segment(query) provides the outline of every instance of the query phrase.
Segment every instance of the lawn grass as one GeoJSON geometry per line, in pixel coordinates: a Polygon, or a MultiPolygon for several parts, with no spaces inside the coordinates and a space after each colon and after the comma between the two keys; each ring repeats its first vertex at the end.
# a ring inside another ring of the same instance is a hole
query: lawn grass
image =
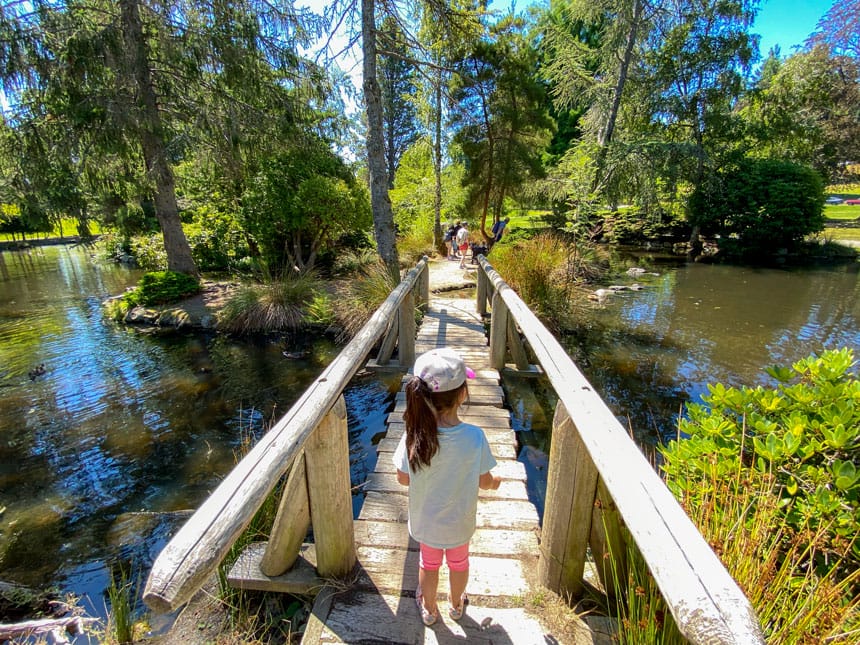
{"type": "MultiPolygon", "coordinates": [[[[63,218],[61,225],[55,224],[53,230],[49,232],[28,233],[25,238],[28,240],[53,238],[66,237],[73,237],[77,236],[77,220],[73,218],[63,218]]],[[[13,239],[12,233],[0,233],[0,241],[20,241],[21,236],[18,232],[13,239]]],[[[101,233],[101,229],[97,220],[89,220],[90,231],[93,235],[97,235],[101,233]]]]}
{"type": "Polygon", "coordinates": [[[825,239],[835,241],[842,241],[847,240],[860,242],[860,227],[856,228],[825,228],[820,235],[825,239]]]}
{"type": "Polygon", "coordinates": [[[860,218],[860,205],[852,205],[841,204],[837,205],[825,205],[824,210],[824,216],[829,219],[848,220],[854,220],[860,218]]]}

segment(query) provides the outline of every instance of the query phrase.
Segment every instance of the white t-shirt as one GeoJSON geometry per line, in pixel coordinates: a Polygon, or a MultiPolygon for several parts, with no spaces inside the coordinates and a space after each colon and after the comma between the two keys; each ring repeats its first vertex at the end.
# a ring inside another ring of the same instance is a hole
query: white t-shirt
{"type": "Polygon", "coordinates": [[[466,244],[469,238],[469,231],[465,227],[458,229],[456,236],[456,241],[458,245],[466,244]]]}
{"type": "Polygon", "coordinates": [[[482,428],[471,424],[461,423],[449,428],[439,427],[439,449],[432,459],[430,464],[412,473],[408,461],[405,432],[393,456],[394,466],[409,475],[409,533],[416,540],[431,547],[447,549],[456,547],[468,542],[475,531],[479,476],[490,471],[497,463],[491,452],[482,428]]]}

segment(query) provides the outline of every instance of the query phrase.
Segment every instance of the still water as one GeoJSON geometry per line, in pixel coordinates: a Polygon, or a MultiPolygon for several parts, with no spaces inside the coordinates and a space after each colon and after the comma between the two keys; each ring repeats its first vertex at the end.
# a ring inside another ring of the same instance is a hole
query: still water
{"type": "MultiPolygon", "coordinates": [[[[243,445],[258,438],[273,421],[286,412],[340,350],[326,338],[293,338],[288,347],[283,341],[243,342],[212,335],[153,335],[116,325],[102,317],[101,302],[137,282],[140,271],[94,261],[84,247],[54,246],[0,254],[0,580],[42,588],[51,586],[80,595],[90,615],[105,614],[104,591],[109,584],[111,563],[121,561],[140,567],[151,561],[170,534],[232,468],[243,445]],[[297,361],[283,356],[286,349],[305,357],[297,361]]],[[[353,484],[361,483],[375,464],[374,437],[384,431],[385,413],[392,398],[389,384],[373,378],[356,378],[346,392],[353,484]]]]}
{"type": "MultiPolygon", "coordinates": [[[[580,310],[577,330],[562,337],[562,344],[620,421],[643,444],[653,444],[677,435],[677,420],[686,402],[700,402],[700,397],[708,392],[708,384],[774,387],[775,383],[763,370],[772,364],[790,366],[793,362],[826,349],[852,348],[860,361],[860,283],[857,264],[820,268],[779,269],[679,263],[671,259],[639,258],[638,265],[656,274],[632,278],[620,272],[613,285],[642,284],[644,290],[618,292],[601,305],[589,303],[580,310]]],[[[530,493],[541,508],[545,483],[543,452],[548,451],[548,430],[557,398],[545,381],[511,381],[508,388],[514,423],[525,430],[519,434],[521,442],[533,447],[520,454],[530,475],[530,493]]]]}
{"type": "MultiPolygon", "coordinates": [[[[102,317],[101,301],[137,282],[138,271],[94,262],[85,249],[60,246],[0,254],[0,579],[43,588],[50,585],[80,594],[90,615],[104,616],[110,566],[118,561],[146,566],[190,510],[198,505],[233,466],[244,442],[253,441],[301,395],[339,350],[324,338],[297,338],[284,342],[240,342],[213,335],[153,336],[113,324],[102,317]],[[285,350],[307,354],[301,361],[284,357],[285,350]]],[[[789,363],[828,347],[860,348],[860,285],[857,265],[820,269],[758,269],[690,264],[652,258],[637,261],[655,274],[634,279],[646,288],[614,294],[605,304],[583,303],[577,331],[561,341],[619,418],[645,444],[674,435],[677,417],[685,401],[697,401],[709,383],[768,385],[764,366],[789,363]]],[[[542,510],[548,431],[555,399],[545,381],[505,381],[533,498],[542,510]]],[[[397,383],[355,378],[347,393],[353,486],[359,486],[375,463],[374,445],[384,431],[384,419],[397,383]]],[[[633,284],[622,271],[615,284],[633,284]]]]}

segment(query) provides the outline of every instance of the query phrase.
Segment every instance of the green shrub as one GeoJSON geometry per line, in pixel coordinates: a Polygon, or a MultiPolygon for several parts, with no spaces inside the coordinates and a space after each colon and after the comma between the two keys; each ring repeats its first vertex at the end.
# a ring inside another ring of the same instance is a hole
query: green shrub
{"type": "Polygon", "coordinates": [[[766,371],[780,383],[775,389],[710,386],[704,405],[688,405],[688,418],[681,421],[678,431],[683,435],[662,449],[667,483],[750,598],[765,627],[769,643],[826,642],[832,636],[859,628],[860,548],[857,537],[860,526],[860,467],[860,386],[851,349],[832,350],[799,361],[790,368],[772,367],[766,371]]]}
{"type": "Polygon", "coordinates": [[[305,320],[310,323],[329,326],[335,323],[336,320],[334,308],[331,296],[327,292],[320,290],[316,290],[306,307],[305,320]]]}
{"type": "Polygon", "coordinates": [[[797,246],[807,235],[821,231],[824,225],[824,185],[819,175],[810,168],[793,162],[762,159],[746,159],[734,167],[726,170],[696,190],[690,199],[691,223],[701,225],[703,232],[718,233],[727,240],[721,243],[721,249],[731,245],[737,246],[736,252],[768,252],[797,246]]]}
{"type": "Polygon", "coordinates": [[[144,274],[140,279],[136,288],[124,297],[132,305],[157,305],[175,302],[199,293],[202,288],[197,277],[186,274],[170,271],[155,271],[144,274]]]}
{"type": "Polygon", "coordinates": [[[336,318],[343,331],[343,339],[353,337],[370,318],[397,285],[386,267],[378,257],[373,263],[367,265],[347,283],[341,286],[337,298],[334,303],[336,318]]]}

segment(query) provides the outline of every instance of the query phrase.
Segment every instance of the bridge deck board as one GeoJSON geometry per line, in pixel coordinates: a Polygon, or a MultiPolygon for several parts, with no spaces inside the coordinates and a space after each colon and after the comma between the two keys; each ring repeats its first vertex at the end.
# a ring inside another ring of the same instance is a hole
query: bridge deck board
{"type": "Polygon", "coordinates": [[[498,491],[480,491],[477,518],[478,528],[471,544],[472,562],[468,591],[471,603],[464,620],[458,624],[447,617],[447,569],[443,567],[440,577],[440,621],[430,629],[423,626],[414,599],[418,570],[417,546],[406,531],[408,490],[397,483],[391,455],[404,429],[405,396],[402,388],[396,397],[394,410],[388,415],[388,435],[378,446],[377,466],[365,485],[366,496],[356,526],[355,536],[359,563],[357,583],[348,591],[329,598],[326,616],[321,617],[312,641],[322,643],[377,642],[404,643],[445,643],[468,638],[477,642],[546,643],[538,621],[506,606],[520,606],[529,586],[526,575],[537,567],[539,514],[526,493],[524,465],[516,460],[516,444],[497,371],[490,368],[486,328],[471,299],[433,298],[416,335],[416,354],[446,345],[458,351],[478,376],[470,384],[470,400],[460,417],[485,429],[504,481],[498,491]]]}

